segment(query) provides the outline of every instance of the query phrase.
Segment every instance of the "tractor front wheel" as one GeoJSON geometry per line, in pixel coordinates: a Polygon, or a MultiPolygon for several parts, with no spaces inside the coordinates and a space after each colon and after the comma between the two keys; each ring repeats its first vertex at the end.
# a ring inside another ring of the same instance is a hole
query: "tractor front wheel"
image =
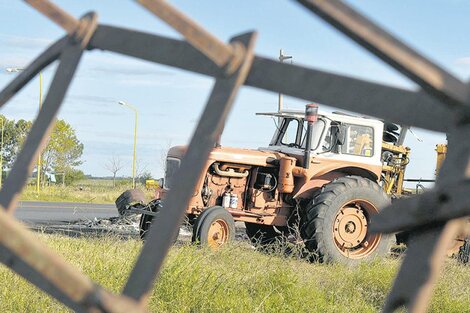
{"type": "Polygon", "coordinates": [[[235,236],[235,223],[231,214],[225,209],[219,206],[215,206],[207,209],[202,212],[197,219],[193,227],[193,234],[192,241],[204,245],[208,246],[213,249],[217,249],[228,242],[234,240],[235,236]]]}

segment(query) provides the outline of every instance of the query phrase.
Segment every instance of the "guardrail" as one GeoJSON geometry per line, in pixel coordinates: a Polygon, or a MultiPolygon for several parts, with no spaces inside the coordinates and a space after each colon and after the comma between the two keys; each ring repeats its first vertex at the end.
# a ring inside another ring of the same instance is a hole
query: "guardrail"
{"type": "Polygon", "coordinates": [[[220,135],[237,93],[243,84],[374,116],[391,122],[448,133],[448,154],[434,189],[418,196],[396,202],[374,218],[371,227],[377,232],[412,231],[412,240],[383,311],[390,312],[403,305],[411,312],[426,312],[433,285],[444,258],[446,246],[464,225],[463,217],[470,215],[469,177],[470,173],[470,115],[469,86],[410,48],[339,0],[297,0],[307,9],[317,15],[420,86],[423,90],[411,91],[305,67],[283,63],[253,55],[256,33],[247,33],[235,37],[227,44],[220,41],[166,2],[159,0],[143,0],[137,1],[182,34],[187,41],[182,41],[142,32],[98,24],[96,14],[90,12],[78,20],[47,0],[24,0],[63,28],[68,33],[52,45],[15,78],[0,94],[1,107],[30,80],[53,61],[58,60],[59,64],[46,98],[12,170],[0,192],[0,205],[5,209],[0,211],[0,260],[14,271],[77,312],[144,312],[148,295],[183,217],[184,212],[210,151],[220,135]],[[115,295],[101,288],[34,238],[33,234],[12,217],[20,193],[32,168],[36,157],[44,144],[83,53],[94,49],[106,50],[215,77],[215,84],[176,178],[181,184],[172,189],[165,201],[165,208],[154,221],[136,264],[121,295],[115,295]],[[403,214],[397,215],[397,208],[403,214]]]}

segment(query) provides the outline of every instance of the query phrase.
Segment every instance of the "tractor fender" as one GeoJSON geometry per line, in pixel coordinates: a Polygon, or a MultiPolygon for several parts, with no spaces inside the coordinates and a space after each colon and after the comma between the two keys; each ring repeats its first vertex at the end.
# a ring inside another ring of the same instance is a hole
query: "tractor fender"
{"type": "Polygon", "coordinates": [[[310,198],[313,191],[332,181],[337,178],[346,176],[350,175],[354,175],[362,177],[369,179],[373,181],[377,181],[377,176],[373,173],[367,170],[362,168],[352,167],[348,167],[344,168],[341,168],[313,177],[302,186],[299,190],[294,196],[293,199],[300,198],[310,198]]]}
{"type": "Polygon", "coordinates": [[[342,177],[347,175],[346,173],[338,172],[330,172],[317,177],[315,177],[305,183],[293,197],[294,199],[299,198],[309,198],[310,195],[315,189],[320,188],[324,185],[332,181],[337,178],[342,177]]]}

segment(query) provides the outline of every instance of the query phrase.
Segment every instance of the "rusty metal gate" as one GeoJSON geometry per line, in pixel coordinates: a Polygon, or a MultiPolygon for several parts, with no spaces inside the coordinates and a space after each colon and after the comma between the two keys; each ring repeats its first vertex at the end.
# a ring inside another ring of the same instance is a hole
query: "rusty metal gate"
{"type": "Polygon", "coordinates": [[[297,0],[300,4],[419,85],[421,90],[411,91],[309,68],[279,62],[254,55],[256,33],[247,33],[235,37],[227,44],[220,41],[163,0],[141,0],[137,2],[168,23],[185,37],[186,42],[152,34],[98,24],[96,14],[91,12],[77,20],[47,0],[24,0],[63,28],[68,33],[52,45],[15,78],[0,94],[1,107],[44,68],[57,59],[59,64],[46,98],[23,147],[0,193],[0,260],[15,272],[77,312],[145,312],[147,298],[184,214],[185,209],[208,156],[222,130],[236,95],[242,85],[247,85],[374,116],[391,122],[448,133],[448,155],[433,190],[416,197],[396,202],[373,219],[373,231],[390,233],[405,230],[411,231],[412,239],[402,266],[382,311],[391,312],[402,305],[412,312],[426,312],[434,281],[443,262],[446,246],[463,226],[465,216],[470,215],[469,195],[470,155],[470,111],[469,86],[402,43],[339,0],[297,0]],[[92,49],[106,50],[214,77],[215,84],[176,178],[181,184],[172,189],[165,201],[165,208],[156,219],[121,295],[115,295],[101,288],[38,241],[33,234],[12,217],[19,196],[36,158],[50,131],[83,52],[92,49]]]}

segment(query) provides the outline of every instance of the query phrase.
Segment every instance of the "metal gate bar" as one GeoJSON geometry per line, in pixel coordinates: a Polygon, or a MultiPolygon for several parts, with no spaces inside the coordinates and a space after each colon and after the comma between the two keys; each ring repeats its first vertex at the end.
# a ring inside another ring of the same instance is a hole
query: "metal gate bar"
{"type": "MultiPolygon", "coordinates": [[[[457,119],[455,112],[447,108],[442,102],[422,91],[413,91],[372,82],[310,68],[284,63],[259,56],[255,56],[251,70],[246,80],[245,85],[281,93],[310,101],[332,104],[336,107],[377,117],[400,124],[411,125],[431,130],[444,132],[449,130],[457,119]],[[426,112],[425,116],[420,112],[426,112]],[[402,113],[407,110],[407,114],[402,113]]],[[[186,42],[141,32],[100,25],[90,42],[90,47],[114,52],[214,77],[224,77],[224,71],[216,66],[213,62],[186,42]],[[133,47],[143,47],[137,50],[133,47]]]]}
{"type": "Polygon", "coordinates": [[[194,189],[202,174],[209,155],[222,131],[226,119],[238,90],[244,81],[252,63],[255,34],[247,34],[232,38],[231,43],[238,42],[244,44],[245,49],[242,66],[231,77],[217,79],[202,116],[195,131],[183,160],[180,168],[175,175],[175,181],[180,182],[177,191],[171,190],[165,201],[161,216],[155,219],[138,260],[130,276],[123,293],[137,300],[147,294],[161,266],[172,239],[178,229],[191,198],[194,193],[194,189]],[[161,250],[156,250],[155,247],[161,247],[161,250]]]}
{"type": "Polygon", "coordinates": [[[403,74],[422,87],[428,92],[433,95],[444,100],[446,105],[460,105],[467,100],[467,90],[466,85],[442,68],[437,65],[379,27],[355,10],[338,0],[298,0],[300,3],[360,45],[403,74]]]}
{"type": "Polygon", "coordinates": [[[0,194],[0,205],[12,211],[16,205],[16,199],[33,165],[33,159],[47,136],[84,49],[102,49],[215,77],[215,85],[177,176],[183,183],[171,190],[159,217],[154,220],[154,225],[121,296],[117,296],[101,289],[37,241],[29,231],[6,212],[0,211],[0,260],[15,271],[77,312],[142,312],[155,277],[170,246],[170,240],[176,229],[211,149],[220,133],[239,87],[244,84],[375,116],[392,122],[449,133],[449,153],[434,190],[413,199],[398,201],[374,218],[372,226],[377,231],[392,232],[412,229],[414,238],[384,309],[388,313],[403,304],[414,313],[426,310],[432,286],[442,262],[445,245],[463,225],[463,220],[448,220],[470,215],[468,188],[470,145],[468,139],[470,134],[467,85],[407,46],[340,1],[297,0],[302,4],[419,85],[426,91],[411,91],[309,68],[286,64],[253,55],[254,33],[232,38],[232,45],[226,45],[163,0],[142,0],[138,1],[156,15],[161,17],[185,36],[188,42],[181,41],[145,33],[96,24],[96,15],[89,14],[79,21],[49,1],[43,0],[24,0],[65,29],[68,36],[54,44],[0,93],[0,107],[4,104],[42,69],[60,57],[60,64],[45,102],[0,194]],[[398,220],[393,212],[396,208],[406,211],[398,220]]]}

